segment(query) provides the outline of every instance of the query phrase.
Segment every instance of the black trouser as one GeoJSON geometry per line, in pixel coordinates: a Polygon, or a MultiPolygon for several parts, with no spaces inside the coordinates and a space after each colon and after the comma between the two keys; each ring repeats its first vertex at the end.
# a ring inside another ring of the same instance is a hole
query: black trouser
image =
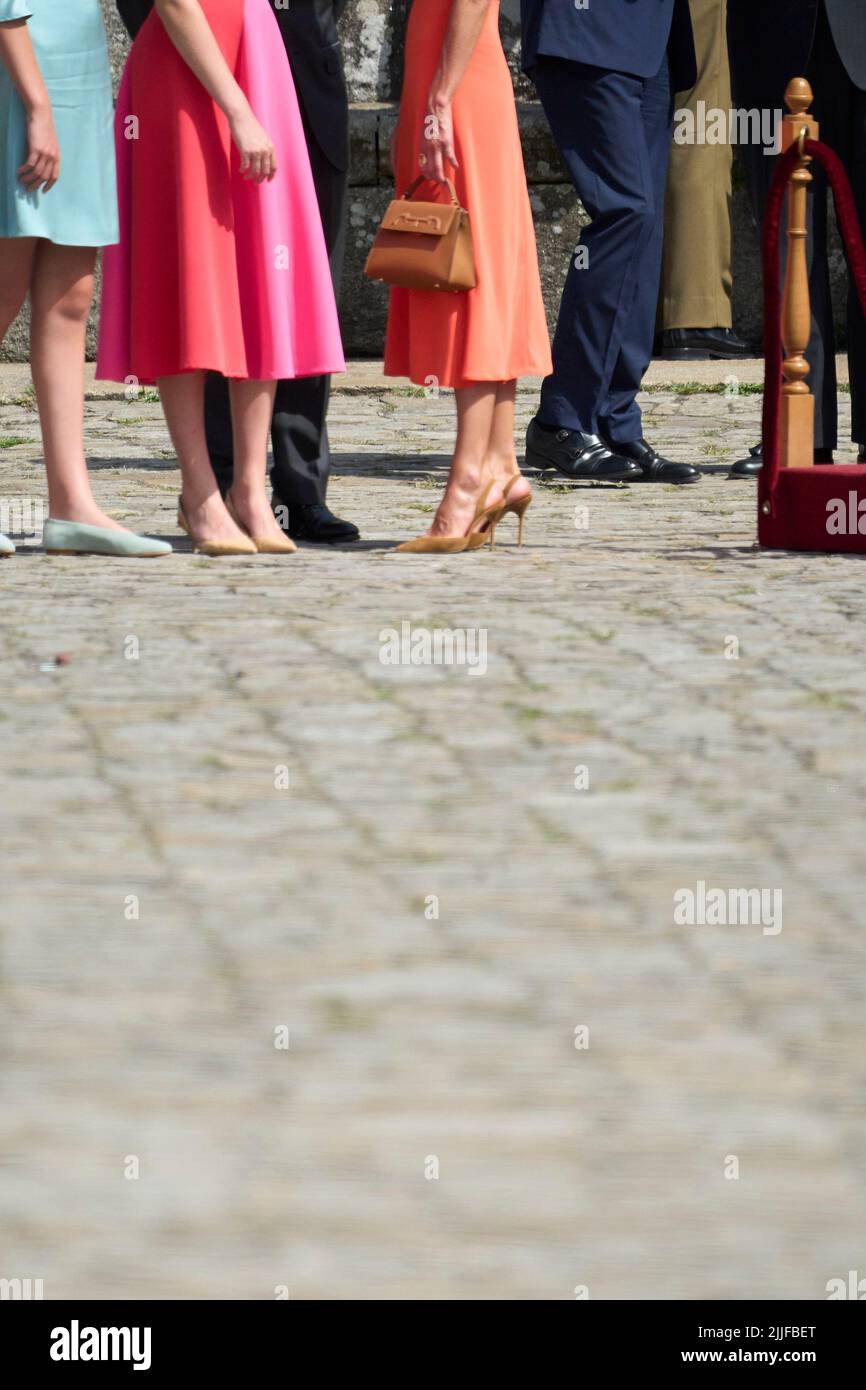
{"type": "MultiPolygon", "coordinates": [[[[808,196],[808,256],[812,330],[806,357],[811,368],[807,382],[815,400],[815,448],[835,449],[838,443],[837,412],[836,347],[829,273],[827,183],[823,170],[814,162],[810,167],[814,180],[808,196]]],[[[820,138],[838,153],[851,180],[860,222],[866,235],[866,93],[855,86],[839,57],[823,5],[819,9],[814,46],[805,74],[814,92],[813,113],[820,124],[820,138]]],[[[866,323],[853,282],[849,276],[847,327],[852,406],[852,439],[866,446],[866,323]]],[[[741,149],[753,210],[760,226],[762,222],[776,159],[765,156],[760,145],[744,145],[741,149]]],[[[768,106],[779,99],[768,95],[768,106]]]]}
{"type": "MultiPolygon", "coordinates": [[[[330,390],[330,375],[278,381],[271,434],[274,462],[271,478],[275,493],[290,507],[325,501],[330,465],[330,454],[326,421],[330,390]]],[[[301,110],[335,291],[339,290],[345,247],[345,214],[347,173],[337,168],[322,152],[301,110]]],[[[228,383],[220,374],[210,373],[206,382],[205,417],[207,444],[215,474],[223,493],[231,485],[233,449],[228,383]]]]}

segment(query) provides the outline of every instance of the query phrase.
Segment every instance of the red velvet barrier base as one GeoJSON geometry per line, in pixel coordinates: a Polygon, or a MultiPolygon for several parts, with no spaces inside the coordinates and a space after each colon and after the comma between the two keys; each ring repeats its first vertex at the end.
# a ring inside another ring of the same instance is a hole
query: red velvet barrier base
{"type": "MultiPolygon", "coordinates": [[[[778,161],[768,200],[763,237],[765,374],[762,436],[764,463],[758,478],[758,540],[767,548],[848,553],[866,552],[866,466],[816,465],[810,468],[783,468],[780,459],[780,419],[782,376],[781,303],[779,251],[781,215],[790,176],[800,158],[795,144],[778,161]]],[[[824,166],[835,197],[837,213],[853,279],[866,314],[866,256],[850,184],[840,159],[823,143],[806,139],[804,150],[824,166]]]]}
{"type": "Polygon", "coordinates": [[[866,552],[866,465],[817,465],[803,469],[781,468],[770,514],[758,514],[758,539],[762,546],[778,549],[843,552],[866,552]]]}

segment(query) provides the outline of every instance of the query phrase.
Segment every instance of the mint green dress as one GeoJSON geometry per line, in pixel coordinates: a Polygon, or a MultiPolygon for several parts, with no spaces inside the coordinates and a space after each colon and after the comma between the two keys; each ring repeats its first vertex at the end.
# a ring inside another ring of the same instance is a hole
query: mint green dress
{"type": "Polygon", "coordinates": [[[47,193],[28,193],[16,175],[27,154],[26,120],[23,105],[6,69],[0,62],[0,237],[39,237],[64,245],[100,247],[118,242],[118,231],[112,91],[105,30],[99,0],[0,0],[0,23],[26,18],[35,54],[50,97],[61,155],[61,171],[57,184],[47,193]]]}

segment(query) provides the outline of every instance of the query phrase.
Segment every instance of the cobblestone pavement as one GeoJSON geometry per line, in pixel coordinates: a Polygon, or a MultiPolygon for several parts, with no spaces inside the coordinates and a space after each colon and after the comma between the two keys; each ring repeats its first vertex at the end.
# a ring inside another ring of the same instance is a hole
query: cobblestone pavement
{"type": "MultiPolygon", "coordinates": [[[[694,488],[578,488],[539,479],[523,552],[503,525],[498,551],[438,559],[393,554],[393,543],[426,527],[447,462],[452,402],[382,385],[369,372],[351,376],[334,398],[332,505],[361,524],[365,541],[342,550],[214,561],[192,555],[173,524],[178,477],[158,403],[90,400],[87,444],[98,496],[120,520],[177,541],[178,555],[162,562],[48,559],[28,540],[2,568],[2,942],[1,1277],[43,1278],[45,1296],[214,1298],[471,1299],[687,1298],[824,1298],[827,1280],[866,1269],[864,1233],[864,573],[858,558],[759,553],[754,546],[754,488],[711,473],[694,488]],[[487,669],[382,664],[382,631],[486,629],[487,669]],[[742,925],[679,925],[674,894],[698,886],[782,890],[783,910],[742,925]]],[[[649,436],[672,455],[718,467],[756,439],[760,397],[656,390],[646,396],[649,436]]],[[[40,498],[37,416],[17,387],[0,407],[0,495],[40,498]]],[[[521,427],[535,401],[521,393],[521,427]]]]}

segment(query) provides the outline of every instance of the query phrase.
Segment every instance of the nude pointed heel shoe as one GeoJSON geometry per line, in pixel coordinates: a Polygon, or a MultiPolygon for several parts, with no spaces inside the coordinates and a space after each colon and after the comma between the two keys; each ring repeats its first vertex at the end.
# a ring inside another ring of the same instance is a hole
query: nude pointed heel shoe
{"type": "Polygon", "coordinates": [[[195,553],[216,557],[243,554],[257,554],[255,543],[250,539],[241,538],[236,542],[207,541],[197,539],[191,530],[184,510],[181,497],[179,495],[177,523],[180,528],[190,536],[193,541],[195,553]]]}
{"type": "MultiPolygon", "coordinates": [[[[279,539],[269,538],[250,537],[255,547],[257,552],[265,554],[287,554],[297,552],[298,547],[289,537],[282,535],[279,539]]],[[[230,515],[238,526],[245,534],[250,535],[248,529],[239,517],[229,492],[225,497],[225,505],[230,515]]]]}
{"type": "Polygon", "coordinates": [[[422,536],[403,543],[395,548],[398,552],[443,554],[458,553],[481,548],[489,539],[491,550],[495,548],[495,529],[505,510],[503,501],[488,506],[485,501],[496,482],[492,480],[482,492],[472,521],[466,533],[461,536],[422,536]]]}
{"type": "Polygon", "coordinates": [[[518,517],[518,547],[522,546],[525,515],[533,499],[531,492],[522,498],[509,502],[508,497],[511,488],[525,476],[518,472],[511,477],[503,486],[503,493],[505,501],[503,516],[508,512],[512,512],[518,517]]]}

